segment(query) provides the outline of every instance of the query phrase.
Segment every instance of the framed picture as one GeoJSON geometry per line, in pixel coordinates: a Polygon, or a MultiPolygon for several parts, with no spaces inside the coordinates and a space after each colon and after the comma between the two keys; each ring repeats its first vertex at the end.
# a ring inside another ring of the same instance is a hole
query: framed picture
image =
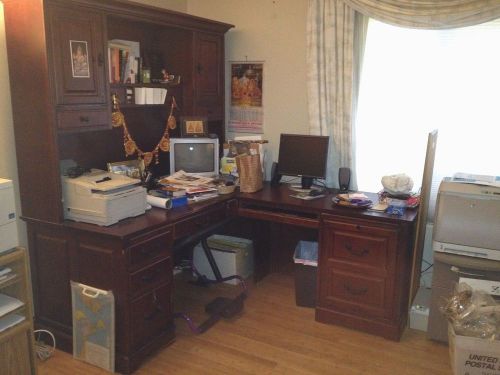
{"type": "Polygon", "coordinates": [[[181,124],[180,125],[181,137],[208,137],[208,132],[207,117],[192,116],[194,117],[181,117],[180,120],[181,124]]]}
{"type": "Polygon", "coordinates": [[[72,76],[75,78],[90,78],[90,71],[87,41],[82,41],[70,40],[70,45],[72,68],[72,76]]]}
{"type": "Polygon", "coordinates": [[[117,162],[113,162],[107,163],[108,171],[109,172],[129,176],[127,177],[138,179],[142,179],[144,172],[145,167],[144,166],[144,160],[135,159],[133,160],[129,160],[117,162]]]}

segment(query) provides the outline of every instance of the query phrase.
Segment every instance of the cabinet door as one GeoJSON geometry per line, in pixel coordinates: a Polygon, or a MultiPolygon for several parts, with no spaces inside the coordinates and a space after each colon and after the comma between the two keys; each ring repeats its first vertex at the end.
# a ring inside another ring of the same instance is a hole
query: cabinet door
{"type": "Polygon", "coordinates": [[[49,56],[52,60],[54,83],[56,94],[56,104],[60,105],[83,104],[106,104],[107,100],[106,91],[104,48],[105,44],[103,30],[103,20],[101,15],[74,7],[70,9],[62,7],[49,7],[48,12],[48,17],[50,48],[49,56]]]}
{"type": "Polygon", "coordinates": [[[195,36],[194,91],[194,114],[202,116],[207,116],[209,120],[219,120],[223,118],[224,89],[223,84],[223,36],[203,33],[196,33],[195,36]]]}

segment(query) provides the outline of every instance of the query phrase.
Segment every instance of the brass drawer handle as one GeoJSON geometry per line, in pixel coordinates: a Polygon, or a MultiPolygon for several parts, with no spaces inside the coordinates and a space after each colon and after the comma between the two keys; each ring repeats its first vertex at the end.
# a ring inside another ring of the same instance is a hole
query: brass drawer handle
{"type": "Polygon", "coordinates": [[[158,314],[163,312],[163,309],[159,303],[156,293],[155,291],[153,294],[153,300],[154,308],[152,312],[144,316],[144,320],[147,321],[153,320],[158,314]]]}
{"type": "Polygon", "coordinates": [[[158,275],[157,271],[155,270],[150,273],[151,274],[145,275],[144,274],[141,278],[142,281],[148,283],[155,281],[158,275]]]}
{"type": "Polygon", "coordinates": [[[353,288],[350,284],[344,283],[343,286],[346,291],[353,295],[363,295],[367,293],[368,289],[367,287],[358,289],[353,288]]]}
{"type": "Polygon", "coordinates": [[[344,246],[347,251],[353,255],[360,257],[362,257],[368,254],[369,252],[369,250],[365,248],[364,247],[361,251],[357,251],[353,250],[352,245],[349,243],[345,243],[344,246]]]}
{"type": "Polygon", "coordinates": [[[144,316],[144,320],[146,321],[150,321],[154,319],[158,314],[163,312],[163,310],[160,305],[156,305],[151,313],[144,316]]]}

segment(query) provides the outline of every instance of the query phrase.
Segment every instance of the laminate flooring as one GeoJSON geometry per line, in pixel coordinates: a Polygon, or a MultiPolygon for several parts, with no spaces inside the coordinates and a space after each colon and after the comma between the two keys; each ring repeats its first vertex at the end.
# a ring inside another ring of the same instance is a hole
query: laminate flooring
{"type": "MultiPolygon", "coordinates": [[[[142,375],[181,374],[271,374],[408,375],[451,375],[448,346],[427,340],[424,333],[407,328],[400,342],[395,342],[347,328],[315,322],[313,308],[296,307],[295,301],[293,273],[273,273],[258,283],[249,287],[250,291],[243,311],[236,319],[222,320],[203,335],[194,335],[183,320],[176,320],[177,339],[174,343],[152,355],[135,374],[142,375]]],[[[225,285],[207,288],[198,287],[176,279],[175,311],[187,312],[198,324],[205,318],[204,305],[217,295],[236,296],[240,287],[225,285]]],[[[88,375],[107,374],[106,371],[73,359],[71,355],[57,350],[52,357],[39,365],[39,375],[88,375]]]]}

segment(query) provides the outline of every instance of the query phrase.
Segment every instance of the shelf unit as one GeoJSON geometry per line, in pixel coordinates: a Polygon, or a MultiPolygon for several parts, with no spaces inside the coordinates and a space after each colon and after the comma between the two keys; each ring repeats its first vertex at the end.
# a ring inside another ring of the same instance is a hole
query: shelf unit
{"type": "Polygon", "coordinates": [[[36,365],[34,353],[33,323],[32,318],[33,314],[31,296],[31,283],[29,275],[27,256],[24,248],[19,247],[0,255],[0,268],[8,268],[12,270],[7,274],[12,276],[0,281],[0,300],[0,311],[4,310],[0,315],[0,327],[9,320],[17,318],[22,320],[4,329],[0,333],[0,367],[4,375],[25,374],[36,374],[36,365]],[[2,306],[1,301],[21,301],[22,306],[15,306],[11,309],[2,306]]]}

